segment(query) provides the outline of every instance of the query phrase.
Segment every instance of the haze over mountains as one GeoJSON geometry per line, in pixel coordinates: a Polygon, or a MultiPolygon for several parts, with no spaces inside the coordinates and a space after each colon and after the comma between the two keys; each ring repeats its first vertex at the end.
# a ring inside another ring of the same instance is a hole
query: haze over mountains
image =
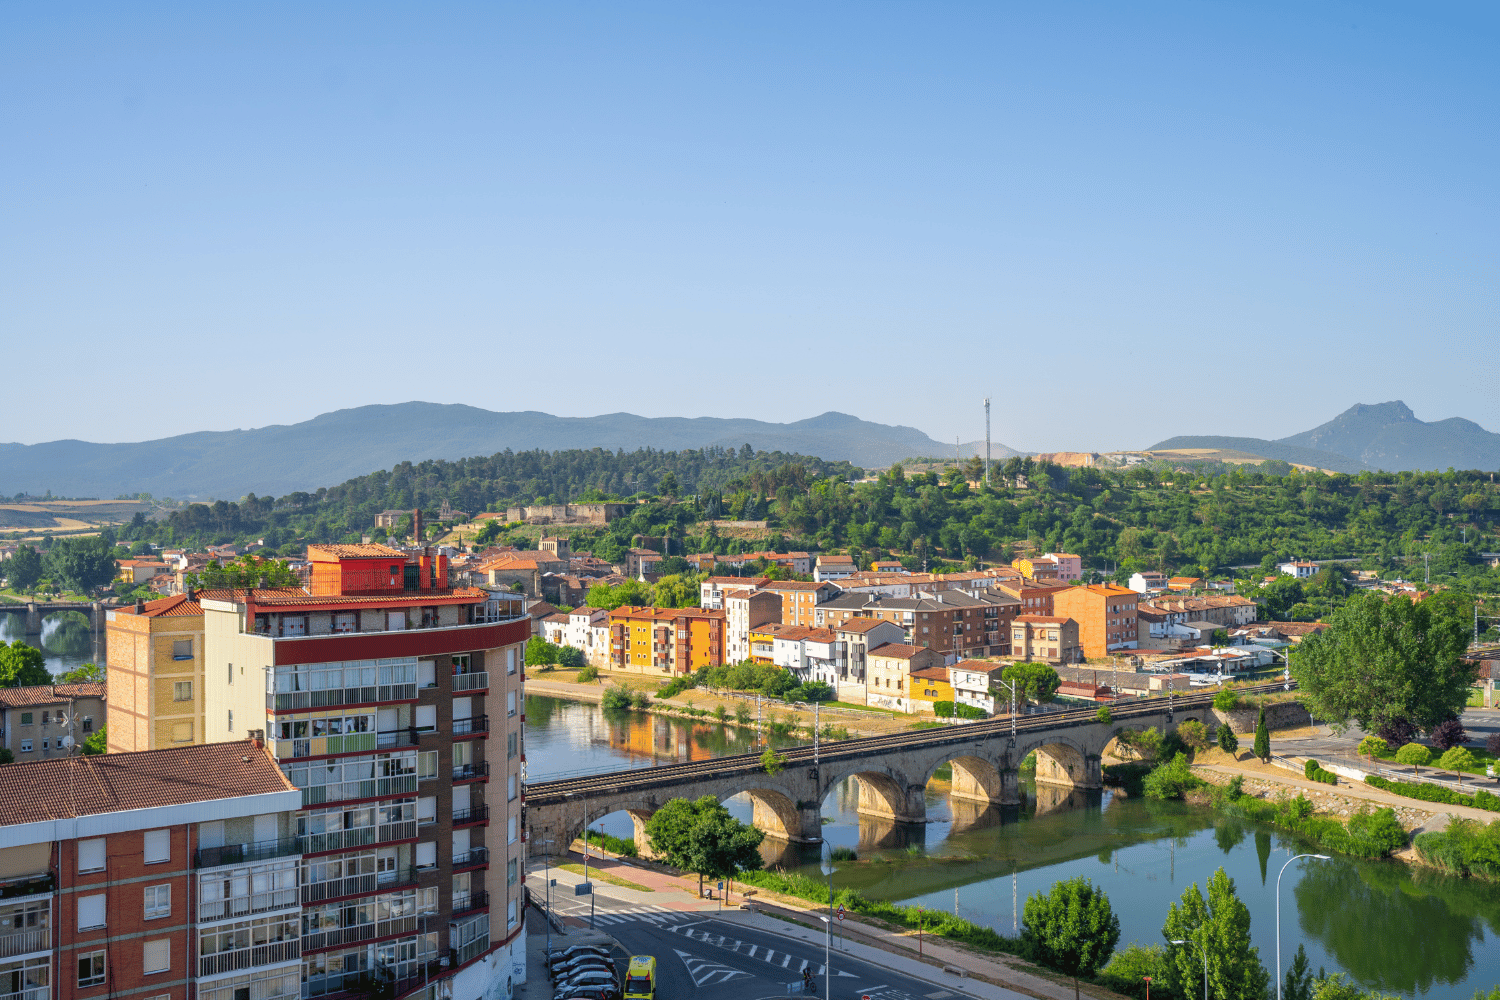
{"type": "Polygon", "coordinates": [[[1377,404],[1356,404],[1335,418],[1311,430],[1273,441],[1264,439],[1216,436],[1177,436],[1154,445],[1151,450],[1194,448],[1224,448],[1349,473],[1378,469],[1388,471],[1459,469],[1500,470],[1500,434],[1490,432],[1471,421],[1456,417],[1427,423],[1421,420],[1400,400],[1377,404]]]}
{"type": "MultiPolygon", "coordinates": [[[[0,495],[25,493],[108,498],[141,492],[180,498],[236,498],[250,492],[275,495],[327,486],[408,460],[454,459],[511,450],[590,448],[679,450],[715,446],[799,453],[873,468],[915,456],[947,457],[955,448],[911,427],[878,424],[834,411],[786,425],[748,419],[696,418],[647,418],[623,413],[568,419],[534,411],[499,413],[464,405],[412,402],[335,411],[298,424],[221,432],[201,432],[146,442],[111,444],[59,441],[34,445],[0,444],[0,495]]],[[[1278,440],[1217,436],[1178,436],[1159,443],[1150,450],[1194,448],[1228,449],[1338,471],[1441,469],[1500,469],[1500,436],[1459,417],[1424,423],[1401,401],[1355,406],[1320,427],[1278,440]]],[[[991,457],[1000,461],[1018,452],[995,440],[991,457]]],[[[983,453],[983,441],[963,443],[962,457],[983,453]]]]}
{"type": "MultiPolygon", "coordinates": [[[[570,419],[533,411],[500,413],[464,405],[410,402],[392,405],[373,405],[327,413],[300,423],[222,432],[202,432],[138,443],[100,444],[72,440],[29,445],[0,444],[0,494],[32,493],[109,498],[146,491],[157,496],[235,499],[249,492],[275,496],[332,485],[408,460],[455,459],[512,450],[593,448],[682,450],[714,446],[800,453],[877,468],[910,456],[951,454],[953,449],[912,428],[874,423],[834,411],[785,425],[749,419],[693,418],[646,418],[624,413],[570,419]]],[[[997,443],[993,453],[1002,458],[1015,452],[997,443]]]]}

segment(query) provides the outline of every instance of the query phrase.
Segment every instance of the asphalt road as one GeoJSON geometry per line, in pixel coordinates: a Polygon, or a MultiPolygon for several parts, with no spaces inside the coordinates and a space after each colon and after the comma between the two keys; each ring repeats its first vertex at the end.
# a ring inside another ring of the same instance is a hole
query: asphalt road
{"type": "MultiPolygon", "coordinates": [[[[622,975],[628,955],[645,954],[657,957],[659,1000],[678,1000],[691,997],[716,1000],[757,1000],[788,995],[788,984],[796,984],[799,994],[803,969],[813,972],[818,997],[824,996],[824,949],[715,918],[713,911],[682,912],[656,906],[625,903],[600,892],[596,894],[595,928],[613,936],[625,950],[616,955],[622,975]]],[[[831,1000],[971,1000],[970,995],[917,980],[837,952],[837,935],[831,955],[831,1000]]],[[[560,913],[587,918],[589,910],[588,897],[578,897],[555,909],[560,913]]]]}

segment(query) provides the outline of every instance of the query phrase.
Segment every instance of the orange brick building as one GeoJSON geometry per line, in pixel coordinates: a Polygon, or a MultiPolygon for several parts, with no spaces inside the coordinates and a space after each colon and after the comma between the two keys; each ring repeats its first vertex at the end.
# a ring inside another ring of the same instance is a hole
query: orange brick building
{"type": "Polygon", "coordinates": [[[107,663],[109,686],[106,715],[108,748],[111,753],[161,748],[204,742],[204,615],[197,597],[192,592],[106,613],[107,663]]]}
{"type": "Polygon", "coordinates": [[[1137,607],[1141,596],[1130,589],[1111,584],[1066,587],[1052,596],[1053,614],[1073,618],[1079,624],[1079,637],[1085,656],[1093,658],[1102,657],[1116,650],[1138,648],[1137,607]]]}
{"type": "Polygon", "coordinates": [[[830,582],[777,581],[768,583],[761,589],[777,594],[782,600],[781,623],[789,626],[818,627],[815,617],[816,607],[839,595],[841,589],[830,582]]]}
{"type": "Polygon", "coordinates": [[[658,608],[623,606],[609,612],[610,664],[613,669],[645,673],[674,675],[690,673],[706,666],[717,666],[723,663],[725,644],[725,611],[696,608],[658,608]]]}

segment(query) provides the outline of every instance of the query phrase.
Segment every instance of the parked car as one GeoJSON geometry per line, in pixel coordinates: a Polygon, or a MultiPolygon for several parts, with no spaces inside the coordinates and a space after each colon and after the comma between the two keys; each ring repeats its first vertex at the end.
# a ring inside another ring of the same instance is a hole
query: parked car
{"type": "Polygon", "coordinates": [[[581,985],[602,982],[615,984],[619,981],[614,968],[592,967],[577,969],[556,977],[557,987],[564,985],[581,985]]]}
{"type": "Polygon", "coordinates": [[[608,984],[593,984],[589,985],[563,987],[554,993],[554,1000],[622,1000],[622,995],[618,987],[608,984]]]}
{"type": "Polygon", "coordinates": [[[548,954],[548,963],[560,960],[565,960],[586,953],[591,953],[606,956],[610,953],[610,947],[606,945],[594,944],[578,944],[565,949],[554,950],[548,954]]]}
{"type": "Polygon", "coordinates": [[[555,966],[550,971],[554,978],[564,976],[573,971],[591,967],[606,968],[613,971],[614,965],[609,959],[597,956],[582,956],[555,966]]]}

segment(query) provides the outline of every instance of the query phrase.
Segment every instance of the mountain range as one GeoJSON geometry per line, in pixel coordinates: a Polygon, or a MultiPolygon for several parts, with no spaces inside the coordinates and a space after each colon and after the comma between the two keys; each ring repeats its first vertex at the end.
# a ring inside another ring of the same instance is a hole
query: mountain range
{"type": "MultiPolygon", "coordinates": [[[[333,411],[297,424],[218,432],[199,432],[146,442],[107,444],[68,440],[29,445],[0,444],[0,495],[25,493],[108,498],[141,492],[178,498],[237,498],[247,493],[278,495],[336,484],[400,462],[488,455],[505,450],[634,449],[684,450],[714,446],[788,452],[850,462],[860,467],[881,467],[910,456],[950,454],[952,448],[911,427],[877,424],[835,411],[785,425],[749,419],[695,418],[646,418],[624,412],[577,419],[536,412],[495,412],[464,405],[409,402],[333,411]]],[[[1017,452],[997,443],[992,453],[1001,459],[1017,452]]]]}
{"type": "Polygon", "coordinates": [[[1149,451],[1194,448],[1230,449],[1341,472],[1461,469],[1500,470],[1500,436],[1467,419],[1453,418],[1430,422],[1420,421],[1406,404],[1400,400],[1377,404],[1357,404],[1331,420],[1311,430],[1276,440],[1215,436],[1178,436],[1159,443],[1149,451]]]}

